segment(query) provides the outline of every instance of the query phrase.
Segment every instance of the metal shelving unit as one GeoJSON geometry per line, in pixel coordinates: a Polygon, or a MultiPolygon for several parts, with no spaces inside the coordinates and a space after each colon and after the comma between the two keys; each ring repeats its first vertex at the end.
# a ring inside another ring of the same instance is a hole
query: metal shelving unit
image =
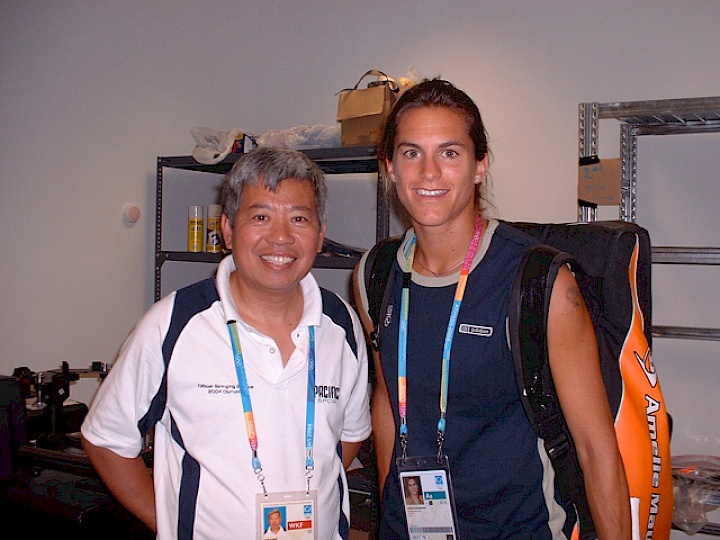
{"type": "MultiPolygon", "coordinates": [[[[620,152],[621,170],[620,219],[635,222],[637,218],[637,141],[639,136],[658,135],[672,135],[720,132],[720,97],[697,98],[604,103],[588,102],[579,104],[579,152],[580,164],[598,163],[598,121],[602,119],[616,119],[620,124],[620,152]]],[[[652,264],[720,265],[720,247],[654,246],[652,250],[652,264]]],[[[652,336],[660,338],[712,341],[720,341],[720,328],[709,328],[653,325],[651,329],[652,336]]],[[[578,200],[578,220],[582,222],[594,221],[596,217],[596,208],[593,204],[578,200]]],[[[703,535],[720,536],[720,523],[707,523],[698,532],[703,535]]]]}
{"type": "MultiPolygon", "coordinates": [[[[169,261],[217,264],[223,257],[224,253],[191,252],[165,249],[163,245],[163,199],[167,181],[164,174],[165,169],[176,169],[213,174],[220,176],[226,174],[242,154],[231,154],[220,163],[210,165],[198,163],[192,156],[157,157],[156,195],[155,256],[154,297],[156,301],[160,299],[162,292],[162,266],[169,261]]],[[[316,162],[326,175],[365,173],[378,173],[378,166],[375,146],[359,146],[303,150],[310,159],[316,162]]],[[[352,269],[360,258],[356,256],[343,256],[330,253],[319,253],[316,259],[315,268],[352,269]]],[[[376,241],[389,235],[389,210],[379,181],[377,195],[376,241]]]]}
{"type": "MultiPolygon", "coordinates": [[[[720,97],[696,98],[603,103],[587,102],[579,104],[579,150],[580,164],[598,161],[598,121],[602,119],[617,119],[620,123],[621,197],[620,208],[620,219],[635,222],[637,217],[637,140],[639,136],[656,135],[670,135],[704,133],[720,133],[720,97]]],[[[652,248],[652,262],[660,264],[720,265],[720,247],[700,247],[658,246],[652,248]]],[[[689,339],[720,341],[720,328],[709,328],[666,326],[652,326],[653,336],[665,338],[689,339]]],[[[578,201],[578,220],[583,222],[596,220],[596,206],[584,201],[578,201]]]]}

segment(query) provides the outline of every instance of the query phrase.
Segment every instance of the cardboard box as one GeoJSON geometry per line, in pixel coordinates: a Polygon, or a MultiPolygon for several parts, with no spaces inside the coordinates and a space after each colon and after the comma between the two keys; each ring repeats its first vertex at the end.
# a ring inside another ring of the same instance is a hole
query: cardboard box
{"type": "Polygon", "coordinates": [[[579,167],[578,178],[578,199],[582,201],[593,203],[599,206],[610,206],[620,204],[621,198],[621,164],[619,158],[598,160],[596,163],[584,164],[579,167]]]}
{"type": "Polygon", "coordinates": [[[338,106],[337,119],[341,124],[341,146],[376,145],[379,141],[387,118],[395,102],[396,94],[392,89],[392,85],[385,80],[370,84],[368,88],[343,90],[340,94],[338,106]]]}

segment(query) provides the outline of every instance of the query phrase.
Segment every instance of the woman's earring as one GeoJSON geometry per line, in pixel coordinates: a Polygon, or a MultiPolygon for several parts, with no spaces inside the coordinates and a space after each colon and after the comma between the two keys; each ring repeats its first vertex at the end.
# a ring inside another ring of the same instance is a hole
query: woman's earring
{"type": "Polygon", "coordinates": [[[477,177],[476,175],[474,183],[477,184],[481,183],[480,182],[480,179],[478,175],[477,177]]]}

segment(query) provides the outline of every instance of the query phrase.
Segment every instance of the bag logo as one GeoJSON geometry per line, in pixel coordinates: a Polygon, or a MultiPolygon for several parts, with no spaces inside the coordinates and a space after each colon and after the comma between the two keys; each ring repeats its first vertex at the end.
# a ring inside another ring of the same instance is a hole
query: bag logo
{"type": "Polygon", "coordinates": [[[643,358],[634,350],[634,355],[638,362],[641,368],[645,374],[651,387],[655,388],[657,384],[657,375],[653,361],[650,352],[650,348],[648,348],[643,358]]]}
{"type": "Polygon", "coordinates": [[[387,328],[390,324],[392,320],[393,309],[393,305],[388,305],[384,319],[384,327],[387,328]]]}

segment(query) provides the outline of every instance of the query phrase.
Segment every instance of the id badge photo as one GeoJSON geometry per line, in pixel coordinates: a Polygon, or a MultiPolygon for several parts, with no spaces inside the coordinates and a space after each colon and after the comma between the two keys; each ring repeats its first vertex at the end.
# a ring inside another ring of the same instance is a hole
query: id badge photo
{"type": "Polygon", "coordinates": [[[257,495],[256,504],[258,539],[263,540],[317,540],[317,493],[314,489],[308,493],[304,491],[272,493],[265,495],[261,493],[257,495]]]}
{"type": "Polygon", "coordinates": [[[422,457],[398,458],[396,461],[410,540],[457,540],[457,524],[448,459],[445,455],[441,460],[436,456],[422,457]]]}

